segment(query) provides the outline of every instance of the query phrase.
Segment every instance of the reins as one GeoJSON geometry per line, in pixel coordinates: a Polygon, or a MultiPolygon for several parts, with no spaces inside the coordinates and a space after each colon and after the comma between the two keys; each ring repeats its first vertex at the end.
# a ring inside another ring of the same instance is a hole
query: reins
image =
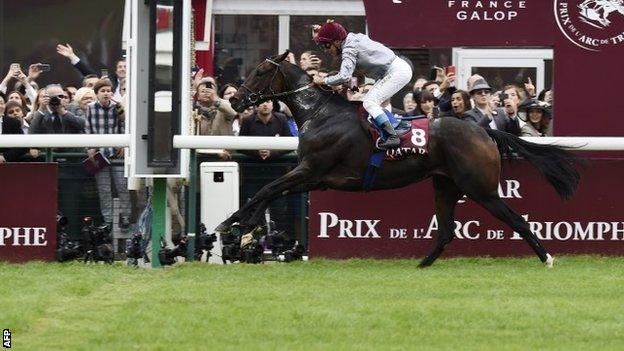
{"type": "Polygon", "coordinates": [[[313,81],[305,85],[289,91],[279,93],[275,93],[272,88],[273,82],[278,72],[282,74],[283,77],[285,77],[284,73],[281,70],[281,66],[276,62],[268,58],[265,61],[270,63],[276,66],[277,68],[273,74],[269,85],[259,92],[255,92],[243,84],[240,86],[250,93],[246,97],[251,104],[255,104],[259,101],[264,101],[286,96],[294,94],[308,89],[315,85],[313,81]],[[267,88],[270,89],[270,94],[265,94],[264,92],[267,88]]]}

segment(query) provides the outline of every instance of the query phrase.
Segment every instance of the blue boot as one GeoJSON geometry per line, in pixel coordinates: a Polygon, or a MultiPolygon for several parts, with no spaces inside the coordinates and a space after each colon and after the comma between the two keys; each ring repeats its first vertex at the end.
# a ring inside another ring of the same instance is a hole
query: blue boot
{"type": "Polygon", "coordinates": [[[386,114],[382,114],[374,118],[375,123],[379,128],[382,131],[382,135],[385,135],[385,140],[384,138],[378,143],[377,147],[384,150],[396,148],[400,146],[400,140],[396,132],[388,118],[386,114]]]}

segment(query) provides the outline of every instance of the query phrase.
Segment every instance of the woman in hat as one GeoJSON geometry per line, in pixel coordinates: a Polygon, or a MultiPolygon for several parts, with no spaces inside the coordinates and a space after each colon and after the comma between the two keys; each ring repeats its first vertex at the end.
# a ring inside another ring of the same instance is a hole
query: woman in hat
{"type": "Polygon", "coordinates": [[[386,149],[394,148],[399,146],[400,141],[393,127],[381,106],[382,102],[388,99],[405,86],[412,79],[412,71],[410,65],[381,43],[374,41],[364,34],[358,33],[350,33],[340,24],[329,19],[323,26],[316,25],[313,29],[313,39],[324,51],[334,56],[341,56],[342,60],[340,71],[336,74],[323,78],[316,76],[313,83],[333,86],[340,85],[349,81],[353,75],[356,69],[368,77],[378,81],[363,98],[363,106],[374,119],[375,123],[387,135],[387,139],[378,144],[379,148],[386,149]]]}
{"type": "Polygon", "coordinates": [[[521,108],[519,109],[527,111],[527,121],[521,128],[521,136],[533,136],[537,137],[548,136],[552,136],[552,121],[550,108],[550,104],[537,100],[530,100],[519,107],[521,108]]]}

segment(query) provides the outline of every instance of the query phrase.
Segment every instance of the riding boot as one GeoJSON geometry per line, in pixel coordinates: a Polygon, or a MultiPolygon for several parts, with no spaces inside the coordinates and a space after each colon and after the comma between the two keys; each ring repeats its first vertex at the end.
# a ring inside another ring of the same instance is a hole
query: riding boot
{"type": "Polygon", "coordinates": [[[400,143],[400,140],[395,130],[392,125],[389,121],[384,121],[379,127],[384,131],[388,138],[379,142],[377,146],[381,149],[391,149],[399,147],[400,143]]]}

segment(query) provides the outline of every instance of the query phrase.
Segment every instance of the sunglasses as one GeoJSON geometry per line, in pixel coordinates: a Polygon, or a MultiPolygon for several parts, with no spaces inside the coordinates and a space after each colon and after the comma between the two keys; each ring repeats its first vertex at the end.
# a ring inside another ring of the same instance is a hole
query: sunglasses
{"type": "Polygon", "coordinates": [[[473,93],[476,95],[486,95],[490,94],[490,91],[486,89],[482,89],[484,90],[479,90],[473,93]]]}

